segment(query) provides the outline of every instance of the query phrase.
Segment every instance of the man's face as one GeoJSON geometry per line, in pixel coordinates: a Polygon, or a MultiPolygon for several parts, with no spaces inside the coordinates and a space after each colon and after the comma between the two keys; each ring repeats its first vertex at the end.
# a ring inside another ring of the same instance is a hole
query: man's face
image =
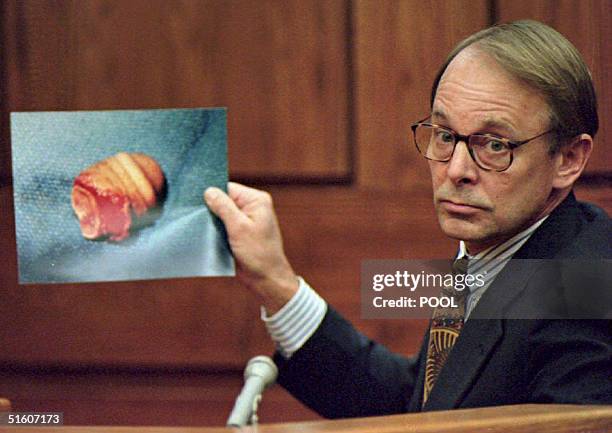
{"type": "MultiPolygon", "coordinates": [[[[450,162],[429,161],[433,184],[435,207],[442,230],[450,237],[466,241],[469,251],[475,253],[491,245],[506,240],[551,211],[555,204],[551,196],[555,165],[555,158],[548,155],[548,140],[551,135],[545,135],[514,150],[514,161],[508,169],[502,172],[486,171],[478,167],[471,158],[465,142],[458,142],[450,162]]],[[[492,57],[470,46],[461,52],[449,65],[439,84],[433,106],[431,122],[451,128],[460,134],[489,133],[515,140],[527,139],[546,131],[548,127],[548,107],[543,97],[504,71],[492,57]]]]}

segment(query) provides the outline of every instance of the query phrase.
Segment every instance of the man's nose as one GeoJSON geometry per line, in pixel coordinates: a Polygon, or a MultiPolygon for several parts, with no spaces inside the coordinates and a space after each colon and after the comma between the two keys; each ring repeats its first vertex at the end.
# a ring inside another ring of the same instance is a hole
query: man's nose
{"type": "Polygon", "coordinates": [[[463,141],[461,141],[456,144],[452,157],[448,163],[447,174],[451,181],[455,184],[460,184],[475,183],[478,178],[478,167],[470,154],[467,144],[463,141]]]}

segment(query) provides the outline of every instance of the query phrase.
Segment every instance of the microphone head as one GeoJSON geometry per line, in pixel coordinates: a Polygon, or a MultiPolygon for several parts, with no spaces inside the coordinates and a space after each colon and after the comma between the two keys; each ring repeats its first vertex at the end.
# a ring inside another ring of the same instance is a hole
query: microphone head
{"type": "Polygon", "coordinates": [[[266,356],[256,356],[248,361],[244,374],[245,381],[251,377],[259,377],[263,379],[266,387],[274,384],[278,375],[278,369],[270,357],[266,356]]]}

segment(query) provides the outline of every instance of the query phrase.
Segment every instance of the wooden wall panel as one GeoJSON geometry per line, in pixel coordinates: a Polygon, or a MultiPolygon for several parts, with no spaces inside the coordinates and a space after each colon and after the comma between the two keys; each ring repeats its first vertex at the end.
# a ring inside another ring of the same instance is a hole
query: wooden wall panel
{"type": "MultiPolygon", "coordinates": [[[[6,110],[56,110],[228,106],[230,170],[234,177],[285,179],[304,178],[335,182],[347,179],[351,171],[348,143],[349,110],[347,36],[348,10],[347,1],[256,2],[209,0],[205,1],[187,0],[182,1],[58,0],[51,1],[11,0],[4,5],[4,28],[8,66],[6,110]]],[[[4,156],[8,144],[2,144],[4,156]]]]}
{"type": "Polygon", "coordinates": [[[366,188],[415,191],[429,189],[430,181],[427,165],[414,147],[410,131],[410,124],[428,115],[430,87],[438,68],[454,45],[466,36],[488,25],[489,11],[485,0],[468,2],[455,0],[409,1],[388,1],[380,2],[363,0],[354,2],[354,45],[356,120],[357,180],[360,186],[366,188]]]}
{"type": "MultiPolygon", "coordinates": [[[[64,413],[64,423],[68,425],[114,425],[224,426],[243,381],[241,372],[220,372],[186,371],[178,372],[158,371],[76,370],[69,371],[20,369],[0,371],[0,393],[11,400],[14,411],[60,411],[64,413]]],[[[278,385],[266,391],[259,411],[260,421],[264,423],[321,419],[316,414],[295,400],[278,385]]]]}
{"type": "Polygon", "coordinates": [[[598,97],[600,128],[595,140],[595,148],[587,169],[588,174],[612,174],[611,134],[610,119],[612,119],[612,76],[610,72],[612,64],[612,51],[609,44],[612,39],[612,2],[605,0],[497,0],[497,9],[500,21],[511,21],[519,19],[535,19],[552,26],[570,40],[581,53],[592,73],[598,97]]]}
{"type": "MultiPolygon", "coordinates": [[[[500,12],[505,2],[444,0],[408,1],[211,1],[28,0],[0,2],[7,64],[3,84],[7,97],[1,125],[6,132],[6,110],[119,108],[208,105],[229,105],[231,177],[247,176],[273,194],[289,258],[295,269],[333,305],[367,335],[404,354],[415,354],[426,327],[427,320],[364,320],[360,318],[359,279],[361,260],[380,258],[449,258],[457,246],[440,232],[432,205],[427,165],[415,151],[409,135],[409,124],[428,112],[429,87],[437,68],[455,42],[488,24],[491,3],[500,12]],[[354,177],[351,157],[356,161],[354,177]]],[[[0,350],[0,393],[13,399],[16,410],[66,410],[71,424],[127,424],[222,425],[241,384],[241,371],[248,358],[274,350],[260,320],[257,300],[230,278],[169,280],[100,284],[41,286],[18,286],[11,189],[3,186],[0,190],[0,350]]],[[[315,418],[314,414],[277,389],[264,402],[261,418],[267,422],[315,418]]],[[[612,211],[611,192],[604,181],[600,187],[582,183],[577,194],[612,211]]],[[[6,175],[6,163],[0,162],[0,186],[6,175]]],[[[2,142],[0,156],[8,154],[8,142],[2,142]]]]}
{"type": "Polygon", "coordinates": [[[0,187],[11,183],[11,158],[9,141],[8,118],[6,106],[7,92],[6,68],[7,60],[6,50],[5,21],[5,2],[0,2],[0,187]]]}

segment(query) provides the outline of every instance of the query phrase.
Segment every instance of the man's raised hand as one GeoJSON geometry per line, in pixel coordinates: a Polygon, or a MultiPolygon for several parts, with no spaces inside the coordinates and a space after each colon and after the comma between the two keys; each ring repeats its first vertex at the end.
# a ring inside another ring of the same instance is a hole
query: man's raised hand
{"type": "Polygon", "coordinates": [[[204,192],[204,199],[210,210],[222,220],[226,228],[230,246],[235,257],[238,278],[260,298],[268,313],[272,314],[280,309],[298,290],[298,280],[284,253],[282,238],[270,195],[266,192],[244,186],[230,181],[228,185],[228,194],[217,188],[211,187],[204,192]]]}

